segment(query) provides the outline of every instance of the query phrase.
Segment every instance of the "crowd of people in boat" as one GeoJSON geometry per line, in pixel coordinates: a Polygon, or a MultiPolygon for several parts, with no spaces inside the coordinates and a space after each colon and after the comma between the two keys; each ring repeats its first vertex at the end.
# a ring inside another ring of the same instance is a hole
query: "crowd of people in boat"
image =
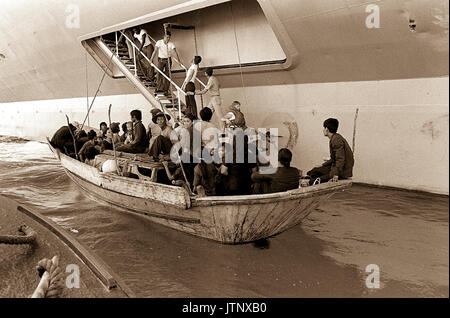
{"type": "MultiPolygon", "coordinates": [[[[191,193],[196,193],[201,196],[259,194],[281,192],[297,188],[300,184],[301,170],[291,166],[292,152],[285,147],[278,151],[278,164],[271,173],[261,172],[271,163],[248,160],[250,151],[258,152],[258,146],[249,144],[258,142],[244,135],[244,161],[237,160],[236,136],[233,131],[245,131],[248,127],[239,101],[234,101],[223,114],[221,102],[219,81],[214,75],[213,68],[206,68],[205,73],[208,83],[200,90],[196,90],[195,83],[202,58],[195,55],[180,88],[185,92],[185,103],[181,109],[182,117],[173,120],[164,107],[151,110],[151,122],[147,129],[142,122],[142,112],[136,109],[130,112],[130,121],[121,124],[113,121],[109,126],[104,122],[100,123],[99,129],[93,129],[86,132],[80,127],[72,125],[61,127],[52,138],[51,143],[65,153],[90,165],[95,165],[95,157],[106,150],[128,153],[145,154],[149,160],[160,163],[163,168],[158,171],[157,182],[185,187],[191,193]],[[209,94],[209,104],[198,112],[195,95],[209,94]],[[173,147],[182,142],[188,146],[175,151],[180,160],[174,166],[173,161],[173,147]],[[198,132],[201,139],[200,152],[194,145],[194,132],[198,132]],[[231,142],[220,141],[219,134],[226,129],[231,142]],[[206,148],[206,155],[216,156],[219,160],[207,161],[203,156],[206,148]],[[226,151],[233,153],[231,162],[224,159],[226,151]],[[215,136],[211,129],[218,132],[215,136]]],[[[156,93],[168,93],[170,86],[169,78],[172,58],[176,56],[181,64],[175,45],[170,41],[171,33],[165,29],[164,37],[153,45],[152,40],[144,28],[132,28],[124,31],[130,58],[135,60],[137,68],[152,82],[156,76],[156,93]],[[151,64],[157,56],[156,70],[151,64]],[[137,49],[138,55],[133,49],[133,44],[137,49]]],[[[352,150],[345,139],[337,131],[339,124],[338,119],[330,118],[323,123],[323,132],[330,140],[330,159],[307,173],[308,184],[312,184],[317,181],[334,181],[351,177],[354,162],[352,150]]],[[[266,134],[266,151],[269,147],[271,136],[266,134]]],[[[127,176],[134,177],[127,172],[127,176]]]]}
{"type": "MultiPolygon", "coordinates": [[[[192,114],[185,114],[180,121],[172,127],[170,123],[171,116],[158,109],[151,109],[151,122],[147,129],[142,122],[142,113],[139,109],[131,111],[130,120],[121,125],[116,122],[111,123],[110,127],[103,121],[97,129],[92,129],[87,132],[71,124],[61,127],[52,138],[51,144],[65,153],[90,165],[94,165],[96,156],[106,150],[145,155],[148,160],[160,164],[161,168],[157,175],[157,182],[185,187],[191,193],[195,193],[201,196],[261,194],[288,191],[299,187],[302,174],[300,170],[291,166],[292,152],[286,148],[278,150],[278,164],[272,173],[262,173],[260,169],[269,163],[249,162],[248,152],[256,148],[248,147],[249,138],[244,138],[245,162],[237,162],[236,157],[236,140],[229,143],[225,142],[206,150],[213,155],[214,149],[220,149],[221,160],[208,162],[201,157],[204,152],[196,153],[193,148],[194,129],[198,131],[201,138],[201,151],[210,146],[212,140],[220,140],[219,136],[203,133],[209,128],[217,128],[211,121],[213,111],[207,106],[200,111],[201,120],[197,122],[192,114]],[[174,164],[170,154],[173,146],[184,138],[190,139],[188,149],[180,148],[177,152],[179,156],[187,155],[188,159],[174,164]],[[228,146],[233,153],[233,161],[227,162],[224,157],[228,146]],[[188,133],[173,133],[181,130],[188,133]]],[[[352,150],[347,142],[337,131],[339,123],[337,119],[329,118],[323,122],[323,134],[329,138],[330,159],[309,171],[307,175],[310,185],[318,179],[322,182],[327,181],[335,181],[351,177],[354,161],[352,150]]],[[[228,131],[246,128],[245,117],[240,110],[240,103],[236,101],[230,106],[230,110],[222,119],[228,131]]],[[[266,133],[266,149],[270,149],[270,134],[266,133]]],[[[129,173],[125,176],[137,177],[129,173]]],[[[232,133],[230,138],[235,138],[232,133]]]]}

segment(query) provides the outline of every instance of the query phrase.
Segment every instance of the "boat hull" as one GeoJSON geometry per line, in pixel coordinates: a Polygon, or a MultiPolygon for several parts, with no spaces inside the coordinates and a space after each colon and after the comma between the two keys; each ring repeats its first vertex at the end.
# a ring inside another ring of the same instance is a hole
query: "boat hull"
{"type": "Polygon", "coordinates": [[[92,167],[64,155],[49,145],[70,178],[76,184],[90,196],[107,204],[113,205],[124,211],[141,215],[156,223],[190,234],[227,244],[236,244],[250,242],[276,235],[298,224],[323,202],[336,192],[351,186],[351,181],[347,180],[334,183],[329,183],[278,193],[259,195],[229,196],[225,197],[218,196],[201,198],[190,198],[190,202],[183,204],[182,199],[190,196],[181,194],[182,188],[163,185],[146,181],[121,177],[114,174],[104,174],[92,167]],[[119,190],[128,188],[140,189],[133,195],[119,190]],[[169,188],[174,191],[167,194],[169,188]],[[156,199],[160,195],[160,200],[156,199]]]}

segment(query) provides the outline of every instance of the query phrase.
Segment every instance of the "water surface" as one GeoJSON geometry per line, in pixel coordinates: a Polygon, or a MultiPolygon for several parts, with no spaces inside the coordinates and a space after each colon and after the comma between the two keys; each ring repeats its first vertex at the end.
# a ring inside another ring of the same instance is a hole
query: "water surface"
{"type": "Polygon", "coordinates": [[[422,193],[354,185],[351,189],[335,194],[333,200],[312,213],[304,223],[270,239],[264,244],[223,245],[173,230],[153,223],[141,216],[130,214],[90,199],[68,178],[45,144],[11,137],[0,137],[0,193],[30,206],[56,222],[107,262],[138,296],[147,297],[449,297],[449,218],[448,197],[422,193]],[[375,263],[380,269],[380,289],[366,288],[366,267],[375,263]]]}

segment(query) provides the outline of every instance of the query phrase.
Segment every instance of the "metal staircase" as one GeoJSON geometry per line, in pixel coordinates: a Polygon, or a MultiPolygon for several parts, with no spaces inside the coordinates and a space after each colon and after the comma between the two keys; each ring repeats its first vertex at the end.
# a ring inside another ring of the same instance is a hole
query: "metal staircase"
{"type": "MultiPolygon", "coordinates": [[[[99,37],[95,39],[97,47],[101,49],[107,56],[111,58],[111,61],[121,72],[153,106],[162,110],[169,114],[174,118],[181,118],[181,108],[184,104],[183,97],[185,94],[177,84],[173,82],[170,78],[166,77],[170,82],[170,95],[168,96],[159,93],[155,93],[156,87],[155,83],[146,77],[141,71],[137,69],[135,59],[139,56],[146,59],[149,64],[150,62],[149,57],[147,57],[132,43],[134,59],[129,57],[128,47],[121,42],[99,37]]],[[[152,63],[155,71],[165,76],[165,74],[152,63]]]]}

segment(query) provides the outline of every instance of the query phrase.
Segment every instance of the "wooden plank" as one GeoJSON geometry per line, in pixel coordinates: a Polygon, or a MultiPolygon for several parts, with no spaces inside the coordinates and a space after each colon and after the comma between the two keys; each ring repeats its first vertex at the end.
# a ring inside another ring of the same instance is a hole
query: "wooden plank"
{"type": "MultiPolygon", "coordinates": [[[[18,211],[24,214],[41,224],[53,233],[70,248],[74,251],[74,252],[93,272],[102,282],[108,289],[116,288],[118,285],[117,281],[114,277],[112,270],[99,258],[93,254],[87,249],[63,230],[58,227],[54,222],[43,216],[39,213],[34,211],[33,212],[20,205],[16,207],[18,211]]],[[[129,296],[134,297],[134,294],[123,284],[118,286],[129,296]]]]}

